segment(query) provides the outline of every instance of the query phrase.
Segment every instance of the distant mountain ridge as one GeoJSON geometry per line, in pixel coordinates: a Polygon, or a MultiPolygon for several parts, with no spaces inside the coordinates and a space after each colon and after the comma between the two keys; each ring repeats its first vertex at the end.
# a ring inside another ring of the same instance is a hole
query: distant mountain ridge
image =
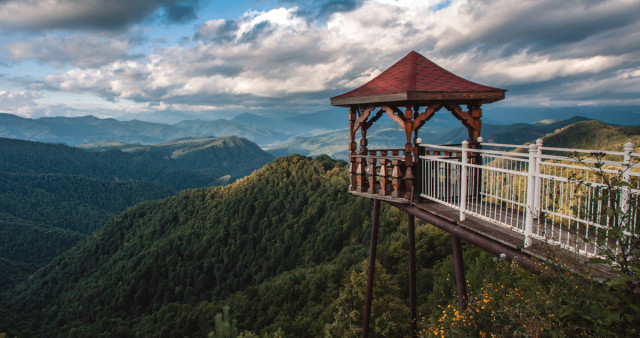
{"type": "Polygon", "coordinates": [[[113,119],[100,119],[93,116],[73,117],[47,117],[35,119],[29,119],[7,114],[0,114],[0,137],[73,145],[100,142],[112,142],[153,144],[184,137],[215,137],[234,136],[243,137],[257,143],[271,143],[275,141],[288,139],[291,135],[286,132],[274,131],[254,125],[248,125],[225,120],[208,121],[196,120],[183,121],[172,125],[135,120],[127,121],[121,121],[113,119]]]}
{"type": "Polygon", "coordinates": [[[184,137],[213,137],[236,136],[245,138],[253,142],[263,145],[279,143],[301,134],[313,134],[344,128],[345,121],[344,112],[337,109],[328,110],[278,119],[246,113],[231,119],[203,120],[186,120],[173,124],[167,124],[137,120],[121,121],[112,118],[102,119],[93,116],[71,117],[46,117],[30,119],[8,114],[0,114],[0,137],[73,145],[101,142],[109,142],[153,144],[184,137]]]}
{"type": "MultiPolygon", "coordinates": [[[[279,149],[290,147],[282,144],[292,141],[297,137],[312,137],[348,129],[348,110],[342,107],[333,107],[324,110],[302,114],[282,112],[270,112],[268,116],[250,112],[240,114],[229,112],[229,119],[205,120],[206,114],[199,115],[181,114],[177,112],[159,112],[155,115],[140,115],[157,122],[147,122],[139,120],[118,120],[111,118],[101,119],[90,115],[81,117],[46,117],[30,119],[8,114],[0,114],[0,137],[75,145],[100,142],[109,142],[153,144],[184,137],[212,137],[235,136],[243,137],[266,148],[279,149]],[[187,118],[179,122],[164,123],[159,121],[176,121],[176,117],[187,118]]],[[[582,116],[587,119],[594,119],[617,125],[640,125],[640,106],[619,106],[597,107],[589,106],[567,107],[540,107],[526,108],[491,106],[483,107],[483,121],[485,127],[521,124],[544,124],[553,121],[564,121],[575,116],[582,116]]],[[[423,139],[431,139],[439,143],[447,136],[432,138],[460,127],[460,123],[445,112],[434,115],[423,129],[423,139]]],[[[384,144],[395,142],[395,135],[380,136],[387,139],[384,144]]],[[[290,154],[285,150],[278,150],[277,154],[290,154]]],[[[374,125],[372,133],[382,121],[374,125]]]]}
{"type": "MultiPolygon", "coordinates": [[[[283,156],[294,153],[309,156],[315,156],[326,154],[337,159],[348,160],[348,154],[347,146],[349,141],[348,130],[341,130],[310,137],[297,137],[292,140],[276,146],[268,148],[267,151],[276,156],[283,156]]],[[[520,144],[534,140],[558,129],[587,119],[581,117],[573,117],[563,121],[546,121],[542,123],[520,123],[507,125],[483,124],[482,129],[482,135],[485,142],[520,144]]],[[[382,124],[372,127],[368,133],[369,149],[391,148],[403,148],[405,141],[405,135],[394,122],[383,122],[382,124]]],[[[469,137],[465,126],[447,130],[430,128],[429,121],[420,132],[423,143],[440,144],[458,144],[469,137]]]]}

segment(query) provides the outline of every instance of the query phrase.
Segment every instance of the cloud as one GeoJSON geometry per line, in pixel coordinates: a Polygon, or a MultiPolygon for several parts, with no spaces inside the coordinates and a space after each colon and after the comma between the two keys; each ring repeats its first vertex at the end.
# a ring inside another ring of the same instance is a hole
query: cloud
{"type": "Polygon", "coordinates": [[[10,60],[17,61],[23,61],[33,59],[41,63],[51,64],[58,67],[62,67],[68,64],[84,68],[98,67],[118,60],[134,58],[128,53],[135,43],[130,39],[125,39],[110,35],[82,34],[67,35],[63,36],[48,34],[28,39],[9,43],[5,48],[6,57],[10,60]]]}
{"type": "Polygon", "coordinates": [[[340,0],[320,0],[312,1],[306,0],[302,1],[296,0],[282,0],[278,3],[288,6],[294,6],[299,9],[298,14],[312,19],[319,19],[323,20],[326,19],[335,13],[345,12],[349,12],[359,7],[363,4],[364,0],[348,0],[344,1],[340,0]]]}
{"type": "Polygon", "coordinates": [[[10,92],[12,91],[0,91],[0,113],[16,114],[24,116],[30,116],[36,105],[34,100],[40,97],[42,93],[30,91],[10,92]]]}
{"type": "Polygon", "coordinates": [[[160,19],[168,23],[181,22],[195,18],[200,0],[5,0],[0,3],[0,29],[7,31],[21,30],[34,31],[42,31],[52,29],[77,30],[91,29],[96,30],[120,30],[142,21],[158,13],[160,19]]]}
{"type": "Polygon", "coordinates": [[[227,107],[268,108],[287,110],[312,110],[326,107],[329,97],[354,88],[371,79],[411,50],[415,50],[458,75],[483,84],[509,89],[507,99],[529,104],[536,102],[547,104],[598,102],[632,103],[639,101],[632,94],[640,92],[640,43],[636,37],[640,24],[633,19],[640,16],[640,3],[636,1],[575,1],[570,4],[549,0],[484,0],[418,1],[371,0],[350,2],[342,8],[332,1],[322,1],[315,7],[310,5],[276,8],[266,11],[249,11],[237,19],[212,19],[197,26],[189,42],[156,50],[142,58],[128,58],[124,47],[113,49],[124,56],[119,61],[86,61],[85,66],[44,77],[41,82],[46,89],[83,93],[90,93],[111,101],[128,100],[140,106],[179,105],[183,110],[191,106],[214,110],[227,107]]]}

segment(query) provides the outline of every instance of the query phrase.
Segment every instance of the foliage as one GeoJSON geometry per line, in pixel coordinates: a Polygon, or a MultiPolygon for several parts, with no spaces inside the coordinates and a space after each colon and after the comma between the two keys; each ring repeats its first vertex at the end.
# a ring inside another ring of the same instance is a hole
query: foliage
{"type": "MultiPolygon", "coordinates": [[[[580,335],[595,336],[637,336],[640,322],[640,309],[637,305],[638,298],[628,298],[628,295],[571,272],[557,262],[540,263],[542,272],[538,275],[528,272],[513,264],[497,258],[491,259],[487,253],[480,253],[468,264],[467,285],[469,292],[469,306],[464,312],[457,308],[457,299],[452,296],[443,298],[436,311],[422,321],[421,335],[429,337],[434,336],[510,336],[576,336],[580,335]]],[[[466,256],[470,257],[471,252],[466,252],[466,256]]]]}
{"type": "MultiPolygon", "coordinates": [[[[591,204],[599,206],[590,208],[591,213],[588,220],[603,226],[600,236],[591,236],[583,235],[583,240],[596,246],[598,250],[598,256],[590,261],[597,263],[605,263],[614,274],[614,278],[608,282],[609,286],[626,287],[628,292],[633,293],[640,285],[640,229],[638,229],[640,206],[640,200],[637,193],[631,193],[632,183],[629,175],[632,169],[631,163],[623,163],[622,168],[610,168],[607,164],[605,153],[591,153],[593,164],[588,166],[596,178],[597,184],[585,180],[581,177],[571,178],[594,191],[591,194],[591,204]]],[[[585,158],[574,153],[574,158],[583,165],[587,165],[585,158]]]]}
{"type": "Polygon", "coordinates": [[[230,314],[230,310],[229,306],[225,306],[222,313],[216,314],[215,319],[215,330],[209,333],[208,337],[229,338],[234,338],[238,336],[237,320],[231,318],[230,314]]]}
{"type": "Polygon", "coordinates": [[[79,242],[118,213],[135,204],[168,196],[179,189],[224,183],[247,174],[272,158],[252,143],[236,137],[223,138],[184,139],[153,146],[139,146],[123,151],[116,149],[99,152],[89,152],[63,145],[4,139],[0,139],[0,234],[0,259],[5,259],[0,264],[0,287],[10,286],[79,242]]]}
{"type": "MultiPolygon", "coordinates": [[[[371,332],[372,336],[392,337],[405,336],[409,334],[408,321],[408,308],[400,297],[400,290],[380,263],[376,260],[371,315],[371,332]]],[[[332,337],[356,337],[362,332],[363,307],[365,296],[365,288],[367,281],[368,261],[364,260],[357,270],[352,271],[345,280],[338,296],[331,304],[334,315],[333,321],[325,326],[325,335],[332,337]]]]}

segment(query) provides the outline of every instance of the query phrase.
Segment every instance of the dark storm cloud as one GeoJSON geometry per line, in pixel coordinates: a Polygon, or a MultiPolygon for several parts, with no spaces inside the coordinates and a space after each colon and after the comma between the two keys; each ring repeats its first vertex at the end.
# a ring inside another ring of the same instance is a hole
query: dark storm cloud
{"type": "Polygon", "coordinates": [[[56,0],[52,1],[34,0],[8,0],[0,3],[0,28],[7,31],[18,30],[39,31],[53,29],[73,30],[80,29],[105,30],[119,30],[141,22],[155,15],[159,15],[159,19],[167,23],[182,22],[195,18],[196,9],[202,0],[56,0]]]}
{"type": "Polygon", "coordinates": [[[202,40],[210,42],[223,42],[233,40],[235,37],[236,32],[238,28],[238,23],[234,20],[229,20],[220,19],[216,20],[210,20],[202,24],[198,27],[197,31],[194,36],[194,39],[198,40],[202,40]]]}
{"type": "MultiPolygon", "coordinates": [[[[604,1],[556,1],[550,2],[540,1],[526,11],[495,11],[495,8],[487,7],[473,15],[477,20],[494,23],[487,25],[479,25],[473,34],[469,35],[443,47],[439,52],[443,54],[456,54],[472,50],[477,52],[486,53],[499,51],[501,57],[519,53],[526,50],[532,50],[540,53],[549,52],[565,49],[568,44],[578,43],[596,35],[606,32],[619,29],[637,22],[638,15],[640,15],[640,2],[633,2],[618,6],[607,6],[604,1]]],[[[477,11],[481,6],[472,9],[477,11]]]]}
{"type": "Polygon", "coordinates": [[[180,2],[174,3],[164,7],[164,17],[168,22],[173,23],[182,23],[190,21],[197,17],[196,13],[199,1],[182,1],[180,2]]]}
{"type": "Polygon", "coordinates": [[[349,0],[345,1],[333,0],[309,1],[281,0],[280,3],[289,6],[298,6],[299,8],[298,14],[310,18],[324,19],[335,13],[344,12],[349,12],[354,10],[361,6],[364,1],[362,0],[349,0]]]}

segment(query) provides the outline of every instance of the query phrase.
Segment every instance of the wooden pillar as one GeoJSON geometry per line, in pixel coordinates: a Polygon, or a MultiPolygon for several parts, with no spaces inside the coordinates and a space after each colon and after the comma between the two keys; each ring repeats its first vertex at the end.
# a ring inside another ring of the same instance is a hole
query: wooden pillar
{"type": "Polygon", "coordinates": [[[378,227],[380,208],[380,199],[374,199],[372,215],[372,224],[370,245],[368,270],[366,287],[363,320],[362,338],[368,337],[369,331],[371,311],[374,278],[376,254],[377,242],[378,227]]]}
{"type": "Polygon", "coordinates": [[[377,157],[376,159],[377,151],[375,150],[369,152],[370,157],[368,159],[367,174],[367,178],[369,187],[366,191],[370,194],[374,194],[377,193],[376,184],[377,186],[377,178],[376,180],[377,172],[377,157]]]}
{"type": "Polygon", "coordinates": [[[349,148],[350,154],[349,158],[350,164],[350,190],[356,190],[358,184],[357,183],[356,173],[358,164],[356,159],[352,155],[356,155],[357,145],[355,138],[356,131],[355,128],[355,123],[357,118],[356,107],[350,105],[349,110],[349,119],[350,141],[349,148]]]}
{"type": "Polygon", "coordinates": [[[482,114],[482,110],[479,105],[468,105],[469,113],[473,122],[473,124],[471,128],[468,127],[468,131],[470,144],[477,144],[477,141],[481,134],[482,120],[481,121],[482,114]]]}
{"type": "Polygon", "coordinates": [[[380,187],[379,194],[384,196],[389,195],[390,191],[390,185],[389,180],[390,176],[388,170],[389,160],[386,158],[388,154],[388,150],[381,150],[381,156],[383,157],[380,161],[380,176],[379,174],[380,187]]]}
{"type": "Polygon", "coordinates": [[[409,263],[409,283],[410,305],[410,314],[411,330],[410,337],[417,337],[417,312],[416,277],[415,254],[415,233],[414,216],[407,214],[408,218],[408,229],[409,263]]]}
{"type": "Polygon", "coordinates": [[[466,281],[463,263],[463,258],[461,246],[461,242],[460,237],[453,233],[451,234],[452,240],[453,257],[454,263],[454,268],[456,280],[456,284],[457,294],[458,300],[459,310],[462,311],[466,310],[467,304],[467,300],[466,281]]]}

